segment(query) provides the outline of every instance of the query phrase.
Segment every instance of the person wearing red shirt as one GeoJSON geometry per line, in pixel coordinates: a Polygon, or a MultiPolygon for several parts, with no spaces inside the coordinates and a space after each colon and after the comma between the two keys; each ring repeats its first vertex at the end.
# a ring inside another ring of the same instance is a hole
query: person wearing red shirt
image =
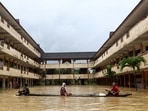
{"type": "Polygon", "coordinates": [[[113,95],[118,96],[120,91],[118,86],[114,81],[112,84],[112,88],[109,92],[107,89],[106,91],[108,91],[108,94],[106,95],[113,95]]]}

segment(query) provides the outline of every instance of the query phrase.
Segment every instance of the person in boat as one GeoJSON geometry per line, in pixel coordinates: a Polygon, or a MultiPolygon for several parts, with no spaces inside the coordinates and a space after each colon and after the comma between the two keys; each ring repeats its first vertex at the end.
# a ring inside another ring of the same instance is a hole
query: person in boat
{"type": "Polygon", "coordinates": [[[30,93],[30,91],[27,84],[25,84],[24,88],[20,91],[18,91],[19,95],[29,95],[30,93]]]}
{"type": "Polygon", "coordinates": [[[118,86],[114,81],[112,84],[112,89],[110,90],[105,90],[109,93],[106,95],[111,95],[118,96],[120,91],[118,86]]]}
{"type": "Polygon", "coordinates": [[[68,93],[65,87],[66,85],[65,81],[64,83],[63,81],[62,86],[60,90],[60,95],[63,96],[71,96],[72,94],[73,93],[68,93]]]}

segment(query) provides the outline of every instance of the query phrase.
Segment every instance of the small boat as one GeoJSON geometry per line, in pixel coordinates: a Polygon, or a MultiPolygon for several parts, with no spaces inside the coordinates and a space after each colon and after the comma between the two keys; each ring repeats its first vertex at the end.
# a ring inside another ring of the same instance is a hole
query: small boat
{"type": "MultiPolygon", "coordinates": [[[[126,94],[119,94],[119,95],[106,95],[106,94],[73,94],[74,95],[68,96],[68,97],[126,97],[126,96],[129,96],[132,95],[131,93],[126,93],[126,94]]],[[[58,94],[36,94],[36,93],[30,93],[29,95],[26,95],[26,96],[51,96],[51,97],[55,97],[55,96],[62,96],[58,94]]],[[[18,95],[16,94],[16,96],[20,96],[20,95],[18,95]]],[[[22,96],[22,95],[21,96],[22,96]]]]}

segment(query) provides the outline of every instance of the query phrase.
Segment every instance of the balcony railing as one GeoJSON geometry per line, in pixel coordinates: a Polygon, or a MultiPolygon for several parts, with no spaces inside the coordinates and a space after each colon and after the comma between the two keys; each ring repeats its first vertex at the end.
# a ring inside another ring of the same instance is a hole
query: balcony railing
{"type": "Polygon", "coordinates": [[[93,66],[93,62],[89,62],[91,63],[86,64],[88,63],[81,63],[67,64],[46,64],[46,67],[45,64],[40,65],[40,68],[44,69],[44,68],[48,69],[52,69],[65,68],[92,68],[93,66]]]}
{"type": "Polygon", "coordinates": [[[39,79],[40,76],[39,75],[35,73],[27,72],[25,74],[20,72],[22,71],[19,69],[11,68],[10,67],[8,71],[8,68],[5,66],[3,66],[3,70],[0,70],[0,75],[3,76],[9,76],[13,77],[26,78],[39,79]]]}
{"type": "Polygon", "coordinates": [[[1,50],[2,52],[12,56],[23,61],[24,62],[28,62],[28,63],[37,67],[39,67],[39,64],[33,60],[29,58],[27,60],[27,56],[26,58],[21,56],[21,53],[15,49],[11,47],[8,48],[8,45],[4,43],[2,47],[0,44],[1,48],[1,50]]]}
{"type": "Polygon", "coordinates": [[[49,74],[51,75],[46,75],[46,79],[50,80],[51,79],[77,79],[75,80],[80,79],[93,79],[94,78],[94,74],[49,74]]]}

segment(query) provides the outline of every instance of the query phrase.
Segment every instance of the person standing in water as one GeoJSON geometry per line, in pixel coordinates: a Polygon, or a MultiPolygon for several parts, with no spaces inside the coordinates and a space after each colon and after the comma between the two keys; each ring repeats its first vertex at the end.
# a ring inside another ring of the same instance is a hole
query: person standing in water
{"type": "Polygon", "coordinates": [[[71,96],[72,94],[73,93],[68,93],[65,87],[66,87],[66,83],[64,82],[63,81],[62,86],[60,90],[60,95],[63,96],[71,96]]]}

